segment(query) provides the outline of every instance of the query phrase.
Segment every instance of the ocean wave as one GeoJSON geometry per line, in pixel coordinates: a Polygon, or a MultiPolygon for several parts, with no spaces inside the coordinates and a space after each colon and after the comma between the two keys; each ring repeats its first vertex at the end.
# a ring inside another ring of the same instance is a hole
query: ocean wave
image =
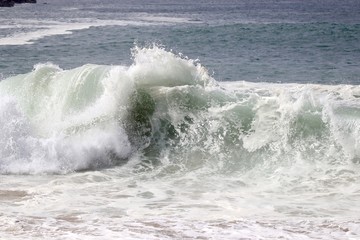
{"type": "Polygon", "coordinates": [[[11,77],[0,82],[1,103],[0,108],[0,174],[11,174],[67,173],[75,171],[106,168],[124,164],[134,158],[140,159],[137,169],[158,167],[156,174],[170,173],[178,171],[199,171],[206,174],[215,172],[230,174],[236,172],[248,173],[252,171],[260,175],[270,175],[278,171],[284,176],[293,170],[295,176],[308,175],[320,169],[325,172],[330,169],[347,170],[360,161],[360,87],[352,85],[317,85],[256,83],[244,82],[216,82],[202,65],[196,61],[175,54],[157,46],[146,48],[134,47],[133,52],[133,64],[129,66],[109,66],[88,64],[74,69],[64,70],[50,63],[36,65],[32,72],[11,77]],[[314,167],[303,170],[307,164],[314,167]]]}

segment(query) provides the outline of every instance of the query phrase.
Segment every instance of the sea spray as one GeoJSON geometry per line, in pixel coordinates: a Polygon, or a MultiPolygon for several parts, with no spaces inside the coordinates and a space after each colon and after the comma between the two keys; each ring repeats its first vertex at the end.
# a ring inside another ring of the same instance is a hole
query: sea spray
{"type": "Polygon", "coordinates": [[[247,173],[255,171],[263,177],[273,176],[274,172],[285,174],[290,169],[300,169],[309,164],[316,168],[305,170],[309,177],[317,171],[325,173],[326,169],[339,168],[348,169],[359,160],[360,124],[358,86],[342,85],[337,86],[232,82],[217,82],[209,76],[206,69],[194,60],[178,56],[154,45],[149,48],[134,47],[133,52],[134,63],[130,66],[105,66],[88,64],[75,69],[63,70],[52,64],[37,64],[32,72],[3,80],[0,84],[2,116],[1,153],[0,173],[66,173],[79,170],[108,168],[130,161],[135,154],[140,160],[139,166],[158,166],[161,171],[199,171],[231,174],[238,172],[247,173]]]}
{"type": "Polygon", "coordinates": [[[130,66],[85,65],[65,71],[53,64],[39,64],[30,72],[0,81],[0,171],[4,190],[0,190],[5,215],[0,220],[0,229],[5,237],[14,230],[23,238],[24,234],[37,236],[40,225],[45,235],[74,231],[78,236],[103,229],[104,235],[116,238],[145,236],[152,238],[175,236],[182,239],[184,231],[192,237],[211,236],[204,229],[220,237],[224,237],[224,229],[236,239],[245,236],[255,239],[261,234],[275,238],[288,233],[287,238],[311,236],[347,236],[358,234],[358,218],[360,209],[357,203],[360,190],[359,139],[360,120],[359,85],[334,85],[253,83],[241,81],[229,82],[216,82],[198,62],[181,57],[156,47],[134,49],[134,63],[130,66]]]}
{"type": "MultiPolygon", "coordinates": [[[[131,151],[131,146],[127,139],[127,135],[122,128],[121,123],[126,111],[127,100],[131,91],[131,81],[126,81],[126,74],[121,67],[114,67],[86,65],[76,69],[65,71],[51,64],[36,65],[34,71],[28,74],[18,76],[3,81],[1,88],[4,96],[12,96],[16,111],[15,122],[19,118],[25,120],[29,130],[18,138],[9,133],[10,138],[3,139],[5,145],[10,141],[14,141],[17,148],[11,153],[2,157],[1,170],[5,173],[39,173],[44,172],[65,173],[77,170],[90,169],[96,169],[112,166],[120,159],[127,159],[131,151]],[[18,169],[12,166],[15,165],[19,165],[18,169]]],[[[10,117],[2,120],[6,122],[11,121],[10,117]]],[[[20,127],[17,131],[23,131],[20,127]]]]}
{"type": "Polygon", "coordinates": [[[145,148],[135,143],[135,135],[142,138],[144,125],[139,125],[143,120],[138,117],[143,114],[147,118],[151,117],[142,105],[151,103],[151,97],[143,103],[135,103],[141,101],[141,95],[150,96],[144,89],[159,86],[169,86],[204,83],[210,78],[207,74],[205,68],[191,60],[184,59],[155,46],[151,48],[134,48],[134,64],[129,67],[121,66],[105,66],[88,64],[71,70],[64,70],[51,63],[35,65],[33,72],[16,76],[3,80],[0,85],[0,90],[4,102],[2,119],[4,131],[1,141],[3,150],[9,145],[13,146],[13,151],[3,151],[1,158],[0,171],[4,173],[65,173],[78,170],[108,167],[119,164],[117,159],[127,159],[134,150],[145,148]],[[18,128],[11,125],[13,121],[20,122],[18,128]],[[9,104],[4,100],[12,98],[9,104]],[[18,130],[22,134],[15,134],[18,130]],[[130,144],[128,136],[132,139],[130,144]],[[125,132],[124,126],[129,132],[125,132]]]}

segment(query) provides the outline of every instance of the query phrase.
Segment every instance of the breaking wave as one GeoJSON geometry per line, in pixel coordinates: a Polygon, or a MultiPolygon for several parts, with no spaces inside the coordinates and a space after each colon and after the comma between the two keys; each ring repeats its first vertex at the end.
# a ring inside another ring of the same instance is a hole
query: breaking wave
{"type": "Polygon", "coordinates": [[[156,46],[148,48],[133,48],[133,64],[129,66],[119,66],[85,65],[74,69],[64,70],[50,63],[36,65],[32,72],[8,78],[0,82],[0,174],[11,174],[67,173],[75,171],[90,170],[119,166],[137,158],[136,169],[162,169],[157,172],[168,173],[186,171],[199,171],[207,174],[213,172],[231,174],[235,172],[254,173],[265,176],[280,172],[282,176],[310,176],[320,169],[330,178],[342,174],[351,175],[352,167],[360,161],[360,87],[349,85],[314,85],[237,82],[216,82],[198,62],[172,53],[156,46]]]}

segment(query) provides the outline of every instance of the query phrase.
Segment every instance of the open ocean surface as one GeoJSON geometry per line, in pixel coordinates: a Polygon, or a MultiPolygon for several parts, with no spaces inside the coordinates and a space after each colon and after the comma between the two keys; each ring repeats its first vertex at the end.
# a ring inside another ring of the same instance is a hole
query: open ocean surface
{"type": "Polygon", "coordinates": [[[0,239],[267,239],[360,239],[360,0],[225,0],[221,1],[129,0],[38,0],[38,4],[23,4],[0,10],[0,239]]]}

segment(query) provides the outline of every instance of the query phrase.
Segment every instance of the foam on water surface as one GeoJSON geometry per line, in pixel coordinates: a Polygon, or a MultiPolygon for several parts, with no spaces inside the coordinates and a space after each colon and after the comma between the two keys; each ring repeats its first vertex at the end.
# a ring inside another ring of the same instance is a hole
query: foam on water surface
{"type": "Polygon", "coordinates": [[[116,26],[138,26],[161,25],[168,25],[176,23],[191,23],[190,19],[153,16],[149,16],[145,15],[132,18],[134,20],[98,20],[82,18],[83,19],[76,19],[76,18],[65,21],[56,21],[36,20],[12,19],[10,23],[0,18],[0,22],[5,23],[0,28],[10,30],[11,33],[5,36],[1,36],[0,41],[0,45],[17,45],[32,44],[37,40],[50,36],[72,34],[74,31],[87,29],[93,27],[116,26]]]}
{"type": "Polygon", "coordinates": [[[20,4],[13,8],[0,9],[0,201],[0,239],[292,239],[360,239],[360,188],[359,149],[360,137],[359,39],[359,2],[355,0],[331,1],[271,1],[197,1],[183,0],[130,1],[66,0],[49,1],[39,0],[37,4],[20,4]],[[148,44],[153,42],[175,49],[171,51],[148,44]],[[180,51],[189,57],[173,53],[180,51]]]}
{"type": "Polygon", "coordinates": [[[157,46],[147,48],[135,47],[133,51],[133,63],[129,66],[86,65],[67,70],[50,63],[36,65],[32,72],[11,77],[0,82],[1,101],[0,106],[0,169],[1,175],[0,196],[6,196],[1,207],[0,223],[1,237],[23,238],[26,234],[34,239],[48,237],[74,239],[85,237],[90,240],[99,236],[154,239],[173,238],[227,238],[274,239],[282,237],[286,239],[355,239],[359,235],[358,220],[360,209],[358,202],[360,176],[359,161],[360,125],[359,86],[349,85],[284,84],[237,82],[216,82],[199,62],[175,54],[157,46]]]}

